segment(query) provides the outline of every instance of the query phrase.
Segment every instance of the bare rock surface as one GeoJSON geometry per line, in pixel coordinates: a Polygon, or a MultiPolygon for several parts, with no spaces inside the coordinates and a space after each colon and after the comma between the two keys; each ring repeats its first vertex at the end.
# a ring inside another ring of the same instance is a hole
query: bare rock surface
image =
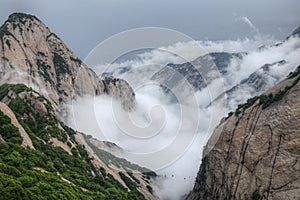
{"type": "MultiPolygon", "coordinates": [[[[34,147],[30,138],[26,131],[24,129],[18,121],[15,115],[11,109],[5,104],[1,102],[0,103],[0,110],[11,119],[11,123],[16,127],[18,128],[21,135],[23,139],[22,144],[23,147],[28,147],[34,149],[34,147]]],[[[3,141],[2,136],[0,140],[0,142],[2,138],[3,141]]]]}
{"type": "MultiPolygon", "coordinates": [[[[35,89],[49,99],[59,113],[62,113],[63,105],[80,96],[90,95],[91,96],[105,94],[105,89],[104,82],[98,78],[97,74],[89,68],[68,48],[66,44],[37,18],[31,15],[20,13],[13,13],[8,19],[0,28],[0,84],[7,83],[22,83],[35,89]]],[[[109,91],[118,91],[118,97],[125,94],[123,103],[129,103],[123,106],[127,109],[130,109],[134,103],[132,93],[127,94],[128,84],[124,84],[125,80],[119,81],[117,85],[110,84],[109,91]],[[121,88],[112,88],[119,86],[121,88]]],[[[114,77],[110,80],[116,80],[114,77]]],[[[112,95],[116,94],[113,92],[112,95]]]]}
{"type": "Polygon", "coordinates": [[[192,192],[188,195],[187,199],[191,200],[198,199],[270,199],[278,200],[285,199],[300,199],[300,101],[299,97],[300,91],[300,83],[299,66],[298,69],[294,74],[271,89],[264,93],[265,97],[270,96],[269,101],[264,101],[262,97],[252,102],[252,104],[238,110],[216,129],[204,150],[204,155],[192,192]]]}

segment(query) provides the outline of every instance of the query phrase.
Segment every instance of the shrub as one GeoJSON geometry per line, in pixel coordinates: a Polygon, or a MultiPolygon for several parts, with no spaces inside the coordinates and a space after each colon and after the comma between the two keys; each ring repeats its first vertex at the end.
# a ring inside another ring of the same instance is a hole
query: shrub
{"type": "Polygon", "coordinates": [[[57,74],[58,75],[66,73],[71,74],[71,72],[68,65],[65,60],[62,56],[55,52],[53,54],[53,62],[55,66],[57,74]]]}

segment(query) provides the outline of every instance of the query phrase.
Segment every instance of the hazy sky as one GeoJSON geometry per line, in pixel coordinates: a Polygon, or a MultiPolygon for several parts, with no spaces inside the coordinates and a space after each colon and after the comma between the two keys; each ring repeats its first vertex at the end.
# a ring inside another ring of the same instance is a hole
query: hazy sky
{"type": "Polygon", "coordinates": [[[170,28],[184,33],[197,40],[215,40],[232,39],[248,37],[253,37],[257,31],[262,34],[269,34],[279,39],[282,39],[292,32],[300,23],[300,0],[250,0],[246,1],[240,0],[187,0],[183,1],[169,0],[102,0],[87,0],[89,1],[74,0],[0,0],[0,22],[3,23],[11,12],[24,12],[36,15],[40,19],[54,32],[59,35],[80,58],[84,59],[90,51],[100,42],[112,35],[128,29],[142,27],[159,27],[170,28]],[[248,23],[249,18],[257,30],[248,23]]]}

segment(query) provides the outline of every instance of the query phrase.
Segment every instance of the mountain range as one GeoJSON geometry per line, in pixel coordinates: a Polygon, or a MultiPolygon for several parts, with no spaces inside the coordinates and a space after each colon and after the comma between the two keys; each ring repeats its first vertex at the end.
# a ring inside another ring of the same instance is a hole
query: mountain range
{"type": "MultiPolygon", "coordinates": [[[[67,126],[64,121],[68,113],[67,106],[81,97],[109,96],[120,102],[124,110],[133,111],[137,105],[136,95],[129,81],[118,77],[130,72],[136,72],[140,70],[125,66],[101,75],[94,72],[71,51],[63,41],[35,16],[22,13],[15,13],[10,15],[0,28],[0,81],[0,122],[0,190],[2,199],[155,199],[159,198],[154,189],[157,184],[157,173],[117,156],[122,155],[123,149],[111,142],[99,140],[90,135],[75,130],[67,126]]],[[[194,92],[201,92],[220,77],[224,80],[224,90],[205,107],[208,108],[226,98],[226,109],[229,113],[214,130],[203,151],[203,159],[192,190],[184,199],[300,199],[300,166],[299,162],[300,152],[299,136],[300,112],[299,92],[300,69],[294,55],[278,56],[271,60],[260,62],[254,71],[243,74],[239,70],[245,66],[245,61],[251,55],[247,52],[210,52],[191,61],[180,63],[168,63],[158,70],[153,67],[151,80],[176,87],[184,81],[188,82],[194,92]],[[178,73],[182,76],[176,80],[178,73]]],[[[259,47],[255,53],[276,53],[276,49],[283,49],[287,52],[299,52],[299,27],[285,40],[277,44],[259,47]]],[[[161,85],[165,93],[169,93],[173,88],[167,88],[161,85]]],[[[187,95],[178,87],[182,96],[187,95]]]]}
{"type": "MultiPolygon", "coordinates": [[[[191,61],[176,64],[169,63],[162,67],[157,65],[150,66],[157,68],[149,72],[153,81],[160,83],[165,93],[171,96],[175,102],[177,96],[172,94],[177,90],[176,94],[188,98],[190,94],[195,94],[204,90],[215,81],[221,78],[224,82],[224,89],[204,107],[209,109],[221,103],[225,99],[225,108],[229,114],[223,118],[212,134],[202,154],[203,157],[194,187],[186,199],[298,199],[300,195],[298,186],[300,185],[299,179],[300,173],[298,166],[299,150],[299,103],[297,99],[299,82],[299,52],[300,46],[299,27],[292,34],[282,41],[275,44],[261,46],[252,52],[210,52],[191,61]],[[187,81],[192,87],[194,92],[187,92],[181,87],[187,81]]],[[[122,62],[118,63],[119,68],[112,68],[110,75],[125,77],[128,73],[136,74],[140,71],[139,67],[124,66],[126,70],[122,70],[122,62]]]]}

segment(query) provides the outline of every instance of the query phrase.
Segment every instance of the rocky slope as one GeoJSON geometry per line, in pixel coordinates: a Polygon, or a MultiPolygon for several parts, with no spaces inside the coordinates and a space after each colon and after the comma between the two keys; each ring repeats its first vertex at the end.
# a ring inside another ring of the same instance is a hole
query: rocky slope
{"type": "MultiPolygon", "coordinates": [[[[277,74],[275,74],[276,70],[284,69],[286,61],[283,60],[269,64],[265,64],[256,71],[250,74],[247,78],[243,80],[238,84],[229,89],[221,94],[213,101],[209,104],[217,103],[226,97],[227,101],[226,102],[226,107],[230,112],[236,108],[236,105],[243,103],[247,99],[260,94],[268,89],[273,86],[284,78],[277,74]]],[[[285,72],[288,73],[288,71],[285,72]]]]}
{"type": "MultiPolygon", "coordinates": [[[[27,146],[34,151],[38,160],[41,154],[46,154],[49,162],[54,164],[54,168],[40,163],[23,169],[18,166],[13,166],[20,170],[31,171],[35,169],[44,172],[58,174],[58,179],[69,183],[76,188],[72,193],[79,198],[87,199],[91,198],[108,199],[157,199],[150,186],[156,173],[142,173],[148,170],[117,157],[109,152],[118,148],[112,146],[107,143],[88,137],[83,133],[75,132],[60,121],[65,113],[64,107],[72,100],[85,95],[109,95],[119,100],[126,110],[134,109],[135,103],[135,95],[133,90],[126,81],[112,77],[102,80],[77,57],[71,51],[67,46],[38,19],[34,16],[21,13],[16,13],[9,16],[7,21],[0,27],[0,53],[1,57],[0,64],[0,104],[1,116],[0,120],[5,119],[0,125],[0,141],[4,146],[17,144],[10,149],[18,151],[22,155],[27,152],[27,146]]],[[[18,181],[18,177],[9,177],[9,181],[17,181],[21,186],[20,191],[27,188],[18,181]]],[[[0,166],[10,167],[11,164],[2,158],[0,166]]],[[[36,180],[32,180],[32,185],[41,184],[36,180]]],[[[4,170],[0,174],[5,176],[9,174],[4,170]]],[[[56,189],[57,196],[64,195],[56,189]]],[[[0,183],[0,189],[7,190],[0,183]]],[[[74,197],[60,196],[72,199],[74,197]]]]}
{"type": "Polygon", "coordinates": [[[139,166],[131,163],[124,159],[114,156],[111,149],[122,151],[110,143],[99,141],[82,133],[76,132],[67,126],[56,117],[55,113],[50,101],[32,89],[22,84],[5,84],[0,87],[0,152],[1,156],[0,165],[0,192],[3,194],[9,193],[10,189],[18,190],[19,193],[10,194],[11,199],[26,199],[50,197],[42,188],[47,186],[49,190],[53,190],[53,198],[80,199],[158,199],[152,192],[151,185],[154,180],[155,173],[139,166]],[[10,158],[17,159],[20,155],[19,163],[12,162],[10,158]],[[22,171],[24,175],[15,175],[13,171],[22,171]],[[62,192],[58,189],[58,185],[66,189],[66,193],[62,192]],[[44,181],[48,175],[52,176],[51,182],[44,181]],[[36,195],[30,193],[31,190],[37,191],[42,190],[36,195]],[[6,186],[10,181],[10,187],[6,186]],[[40,179],[35,177],[40,175],[40,179]],[[67,185],[61,181],[68,183],[67,185]]]}
{"type": "MultiPolygon", "coordinates": [[[[61,111],[64,104],[68,103],[77,96],[105,94],[105,86],[103,81],[76,56],[73,53],[59,37],[53,33],[37,18],[31,15],[20,13],[13,13],[8,19],[0,28],[0,53],[1,57],[0,64],[0,73],[1,83],[23,83],[34,88],[50,100],[57,111],[61,111]]],[[[130,109],[134,102],[134,96],[131,87],[122,80],[118,85],[110,85],[117,88],[114,90],[121,90],[116,87],[122,87],[123,94],[128,99],[130,106],[126,105],[126,109],[130,109]]]]}
{"type": "Polygon", "coordinates": [[[300,93],[300,66],[298,69],[285,80],[280,83],[260,96],[250,99],[244,104],[239,106],[235,113],[228,117],[222,124],[217,127],[205,148],[201,166],[197,176],[195,185],[187,199],[300,199],[300,165],[299,161],[300,153],[300,125],[300,100],[298,97],[300,93]]]}
{"type": "Polygon", "coordinates": [[[203,76],[206,71],[203,67],[211,69],[212,65],[215,65],[216,69],[218,69],[222,74],[226,73],[226,68],[230,65],[230,60],[234,58],[238,58],[242,56],[241,54],[232,54],[223,52],[221,53],[211,53],[200,57],[191,62],[187,62],[182,64],[169,64],[153,75],[152,79],[161,83],[165,83],[166,85],[170,85],[175,86],[180,84],[180,81],[188,81],[189,84],[196,90],[200,90],[206,87],[209,81],[210,80],[203,80],[203,76]],[[176,74],[181,74],[179,75],[176,74]]]}

